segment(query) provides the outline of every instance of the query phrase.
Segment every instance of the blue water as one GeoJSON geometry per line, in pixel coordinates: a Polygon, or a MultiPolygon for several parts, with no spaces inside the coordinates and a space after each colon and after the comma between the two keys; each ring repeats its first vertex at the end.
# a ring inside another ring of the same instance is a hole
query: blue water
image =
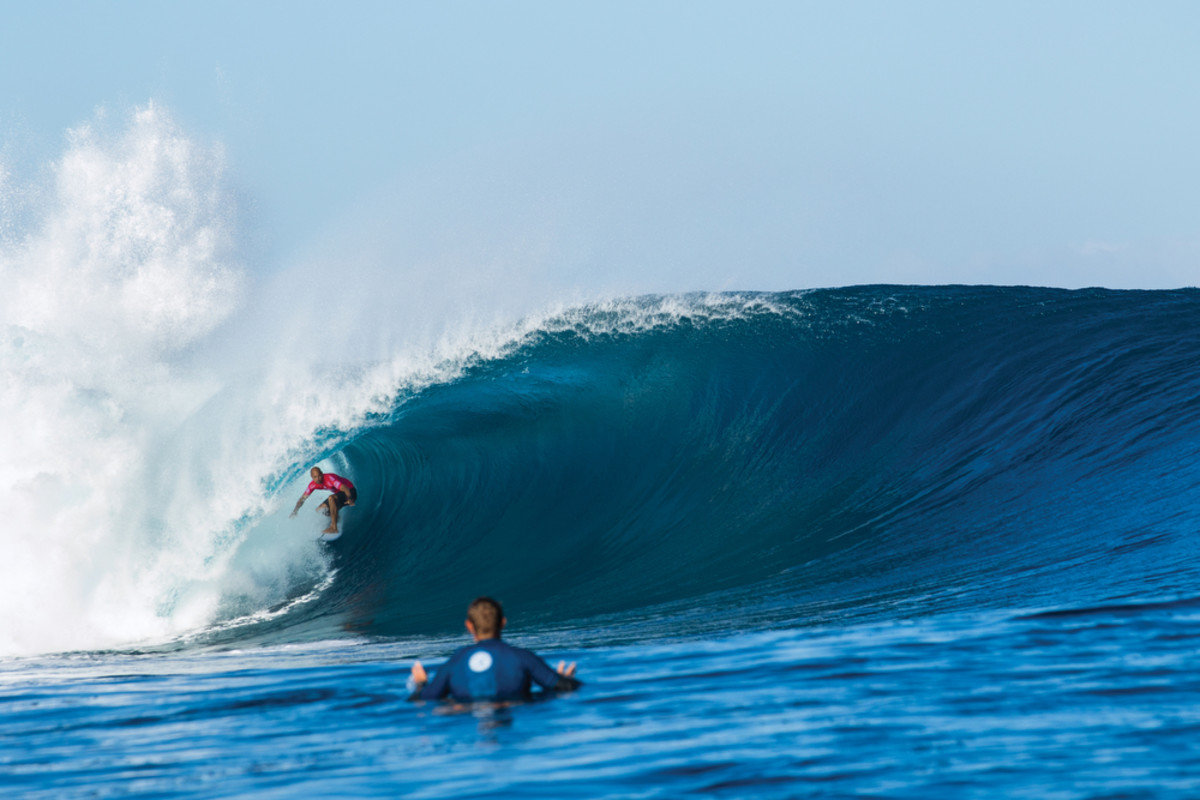
{"type": "Polygon", "coordinates": [[[233,564],[252,565],[262,544],[319,526],[285,519],[312,462],[353,478],[360,497],[334,545],[304,544],[309,557],[262,588],[228,589],[211,619],[181,635],[107,649],[11,656],[0,661],[0,785],[23,796],[736,797],[1200,797],[1200,686],[1195,671],[1200,598],[1200,292],[1069,291],[1027,288],[882,286],[794,293],[636,298],[567,310],[424,384],[407,382],[355,425],[327,428],[263,476],[264,504],[243,514],[225,543],[233,564]],[[504,602],[510,639],[547,657],[577,661],[585,687],[573,695],[506,709],[409,704],[403,682],[415,657],[435,667],[466,640],[461,624],[467,602],[485,592],[504,602]]]}

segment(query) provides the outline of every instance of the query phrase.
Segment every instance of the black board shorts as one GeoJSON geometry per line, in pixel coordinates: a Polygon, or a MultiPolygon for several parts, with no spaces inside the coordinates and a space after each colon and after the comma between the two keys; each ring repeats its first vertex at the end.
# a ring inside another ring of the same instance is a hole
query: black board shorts
{"type": "Polygon", "coordinates": [[[348,496],[346,489],[340,490],[332,495],[332,498],[339,509],[352,502],[356,502],[357,496],[356,489],[350,487],[348,496]]]}

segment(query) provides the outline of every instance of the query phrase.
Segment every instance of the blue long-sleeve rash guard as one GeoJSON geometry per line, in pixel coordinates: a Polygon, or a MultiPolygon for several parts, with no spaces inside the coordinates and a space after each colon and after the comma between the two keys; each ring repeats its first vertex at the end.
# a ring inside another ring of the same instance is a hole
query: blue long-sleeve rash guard
{"type": "Polygon", "coordinates": [[[416,694],[417,699],[438,700],[448,695],[459,701],[482,700],[513,700],[530,698],[533,682],[548,690],[567,690],[577,688],[580,684],[575,679],[560,675],[538,656],[527,650],[511,646],[499,639],[483,639],[459,650],[435,673],[434,679],[416,694]]]}

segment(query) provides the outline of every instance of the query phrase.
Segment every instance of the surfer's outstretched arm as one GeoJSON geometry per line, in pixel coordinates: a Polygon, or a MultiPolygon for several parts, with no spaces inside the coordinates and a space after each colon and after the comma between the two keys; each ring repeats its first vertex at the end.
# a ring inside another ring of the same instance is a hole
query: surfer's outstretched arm
{"type": "Polygon", "coordinates": [[[292,517],[296,516],[296,512],[300,512],[300,506],[304,505],[304,501],[308,499],[308,495],[312,494],[312,487],[310,487],[306,493],[300,495],[300,499],[296,501],[296,507],[292,511],[292,517]]]}
{"type": "Polygon", "coordinates": [[[310,471],[310,476],[312,480],[301,497],[297,502],[290,516],[295,517],[303,504],[310,494],[315,490],[323,487],[324,473],[317,467],[313,467],[310,471]]]}

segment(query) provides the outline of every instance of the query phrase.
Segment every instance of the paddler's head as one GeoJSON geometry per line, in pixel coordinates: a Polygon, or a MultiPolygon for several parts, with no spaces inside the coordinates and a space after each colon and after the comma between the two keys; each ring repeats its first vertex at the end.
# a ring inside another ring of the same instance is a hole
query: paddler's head
{"type": "Polygon", "coordinates": [[[469,607],[465,624],[467,629],[477,641],[494,638],[499,639],[503,628],[507,621],[504,617],[502,609],[499,603],[490,597],[482,596],[473,601],[469,607]]]}
{"type": "Polygon", "coordinates": [[[323,473],[321,469],[317,467],[313,467],[310,472],[312,480],[316,481],[320,481],[323,477],[323,473]]]}

